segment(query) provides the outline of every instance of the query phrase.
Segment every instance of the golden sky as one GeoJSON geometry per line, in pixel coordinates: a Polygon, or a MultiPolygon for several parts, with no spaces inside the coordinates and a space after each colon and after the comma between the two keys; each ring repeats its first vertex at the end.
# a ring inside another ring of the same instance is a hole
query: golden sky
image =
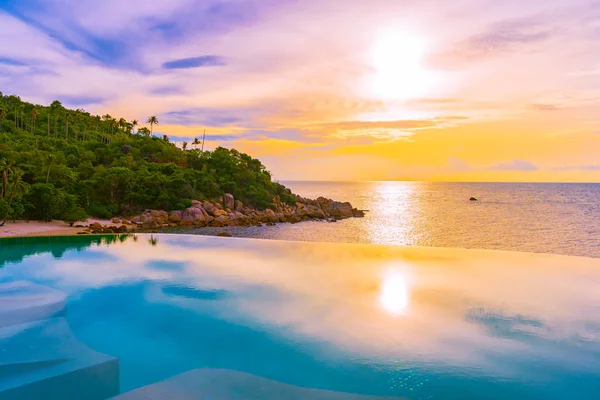
{"type": "Polygon", "coordinates": [[[43,104],[58,99],[68,106],[140,120],[156,114],[161,123],[154,131],[179,143],[207,133],[207,148],[218,146],[234,147],[262,160],[278,179],[327,180],[588,181],[600,180],[600,3],[586,0],[508,1],[470,0],[445,1],[381,0],[363,1],[271,0],[255,1],[227,0],[218,2],[190,0],[118,1],[37,1],[0,7],[0,37],[5,45],[0,50],[0,90],[43,104]]]}

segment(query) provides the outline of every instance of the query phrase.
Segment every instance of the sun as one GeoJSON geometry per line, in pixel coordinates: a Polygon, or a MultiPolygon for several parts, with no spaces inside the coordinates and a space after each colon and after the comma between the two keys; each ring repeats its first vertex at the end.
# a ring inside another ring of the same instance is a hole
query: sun
{"type": "Polygon", "coordinates": [[[384,30],[378,35],[370,53],[370,62],[374,71],[370,85],[375,96],[385,100],[404,100],[424,96],[433,87],[435,78],[433,73],[424,67],[424,59],[427,52],[427,42],[421,37],[393,30],[384,30]]]}

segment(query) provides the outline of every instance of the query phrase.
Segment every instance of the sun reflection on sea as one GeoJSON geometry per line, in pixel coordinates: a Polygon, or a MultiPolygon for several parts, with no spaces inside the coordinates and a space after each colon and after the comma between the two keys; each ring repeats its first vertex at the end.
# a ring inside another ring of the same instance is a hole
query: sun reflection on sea
{"type": "Polygon", "coordinates": [[[415,186],[419,183],[409,182],[378,182],[372,203],[376,208],[371,210],[368,228],[371,242],[383,244],[406,245],[412,245],[411,239],[415,236],[410,233],[415,229],[414,222],[414,216],[416,204],[415,199],[415,186]]]}

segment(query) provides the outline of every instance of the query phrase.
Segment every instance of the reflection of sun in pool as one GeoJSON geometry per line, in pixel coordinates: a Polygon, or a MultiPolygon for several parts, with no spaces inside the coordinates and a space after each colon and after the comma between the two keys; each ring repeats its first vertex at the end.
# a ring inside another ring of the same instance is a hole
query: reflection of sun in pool
{"type": "Polygon", "coordinates": [[[400,314],[406,310],[409,302],[408,295],[408,286],[406,278],[404,275],[398,272],[393,272],[385,277],[382,285],[379,299],[382,307],[384,310],[391,314],[400,314]]]}

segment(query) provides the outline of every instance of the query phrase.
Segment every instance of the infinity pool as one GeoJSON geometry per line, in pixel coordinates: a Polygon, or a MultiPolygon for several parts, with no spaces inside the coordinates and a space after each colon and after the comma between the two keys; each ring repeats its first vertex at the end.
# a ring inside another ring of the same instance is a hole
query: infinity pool
{"type": "MultiPolygon", "coordinates": [[[[110,381],[113,389],[95,390],[89,400],[124,393],[197,370],[204,374],[224,369],[220,385],[226,385],[235,375],[252,376],[267,392],[279,386],[408,399],[484,400],[489,399],[600,399],[600,259],[471,250],[286,242],[179,235],[139,235],[135,236],[0,239],[0,399],[21,400],[15,388],[28,385],[51,370],[53,377],[92,365],[104,368],[85,378],[110,381]]],[[[82,379],[59,386],[84,385],[82,379]]],[[[314,394],[296,398],[321,398],[314,394]]],[[[71,393],[73,400],[85,398],[71,393]]]]}

